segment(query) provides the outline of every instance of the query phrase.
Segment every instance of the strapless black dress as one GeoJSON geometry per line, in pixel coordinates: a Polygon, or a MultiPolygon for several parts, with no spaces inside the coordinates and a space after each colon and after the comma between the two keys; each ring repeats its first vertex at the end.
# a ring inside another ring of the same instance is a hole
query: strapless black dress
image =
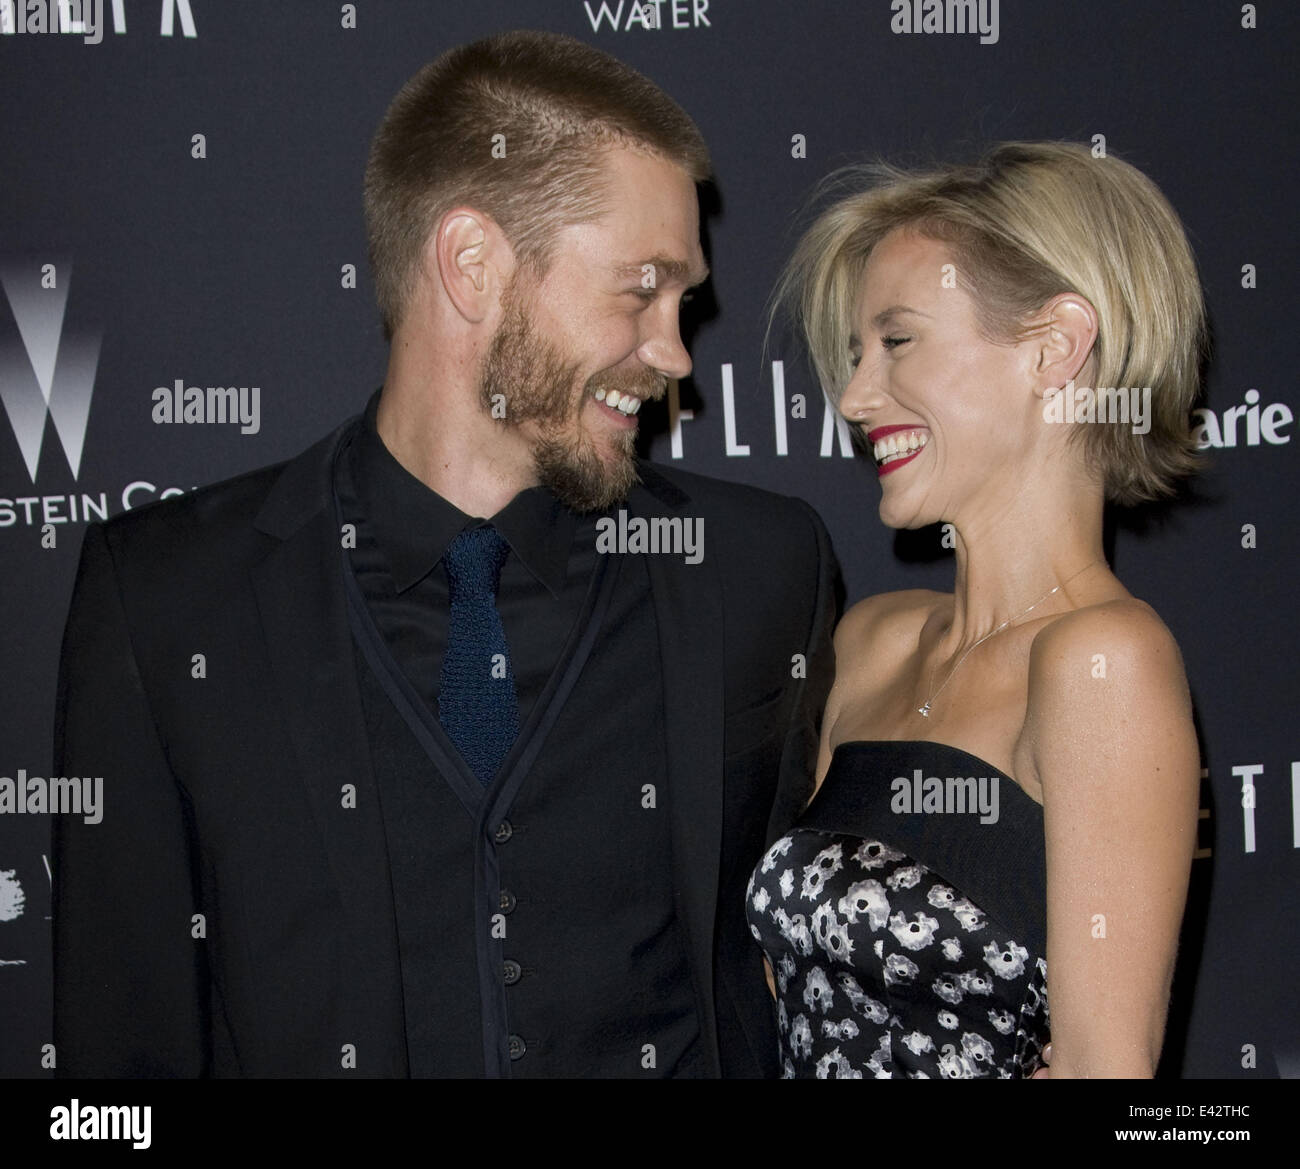
{"type": "Polygon", "coordinates": [[[816,798],[788,834],[774,844],[752,874],[746,896],[750,928],[775,971],[781,1066],[785,1078],[1025,1078],[1037,1069],[1050,1032],[1046,982],[1046,882],[1043,810],[1012,779],[968,752],[929,741],[862,741],[840,744],[816,798]]]}

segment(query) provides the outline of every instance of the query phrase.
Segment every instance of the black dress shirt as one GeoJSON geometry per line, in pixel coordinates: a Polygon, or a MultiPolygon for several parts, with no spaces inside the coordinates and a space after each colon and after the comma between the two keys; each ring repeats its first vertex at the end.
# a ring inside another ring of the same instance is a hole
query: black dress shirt
{"type": "MultiPolygon", "coordinates": [[[[476,835],[474,819],[395,706],[379,672],[357,652],[358,673],[388,845],[405,1013],[411,1076],[696,1076],[705,1074],[696,1000],[673,892],[659,639],[644,556],[606,557],[615,581],[596,642],[567,698],[552,712],[556,682],[594,611],[597,516],[578,516],[542,487],[521,491],[491,522],[510,544],[497,595],[520,700],[521,741],[554,713],[549,733],[501,821],[476,835]],[[486,969],[482,940],[490,930],[494,949],[486,969]]],[[[413,686],[435,721],[441,665],[447,638],[448,582],[440,557],[459,531],[486,521],[462,513],[402,468],[375,431],[376,394],[336,468],[336,489],[344,520],[356,525],[356,547],[348,555],[365,603],[397,669],[413,686]]],[[[510,761],[481,798],[494,799],[510,761]]]]}
{"type": "MultiPolygon", "coordinates": [[[[386,448],[375,427],[378,393],[369,402],[361,429],[348,454],[346,470],[357,496],[359,524],[352,565],[373,618],[403,671],[437,717],[437,696],[447,637],[449,586],[442,558],[450,542],[462,531],[488,521],[466,515],[407,471],[386,448]]],[[[580,521],[592,538],[574,543],[580,519],[548,490],[539,486],[521,492],[490,521],[510,545],[498,589],[497,607],[504,627],[519,700],[520,727],[525,726],[581,608],[596,562],[593,518],[580,521]]]]}

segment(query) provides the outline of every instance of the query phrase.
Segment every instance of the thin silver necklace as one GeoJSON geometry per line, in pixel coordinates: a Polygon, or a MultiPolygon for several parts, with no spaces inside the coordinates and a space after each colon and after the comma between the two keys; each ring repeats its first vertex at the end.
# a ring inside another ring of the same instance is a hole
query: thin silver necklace
{"type": "Polygon", "coordinates": [[[1071,582],[1086,569],[1099,562],[1095,559],[1084,566],[1064,582],[1054,587],[1025,609],[1009,618],[989,633],[980,638],[967,649],[949,673],[937,690],[933,691],[923,705],[917,708],[919,714],[928,719],[932,703],[946,686],[969,655],[982,644],[1002,631],[1015,621],[1024,616],[1071,582]]]}

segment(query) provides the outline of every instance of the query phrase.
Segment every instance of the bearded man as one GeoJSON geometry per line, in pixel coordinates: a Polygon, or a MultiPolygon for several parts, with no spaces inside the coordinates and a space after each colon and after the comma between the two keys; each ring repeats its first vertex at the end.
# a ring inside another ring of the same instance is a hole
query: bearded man
{"type": "Polygon", "coordinates": [[[742,894],[752,865],[807,798],[838,602],[837,569],[824,527],[805,503],[639,461],[636,412],[692,369],[677,326],[682,298],[708,275],[699,241],[697,185],[710,175],[707,149],[691,119],[658,87],[612,57],[566,37],[520,31],[453,49],[424,68],[398,94],[377,133],[365,179],[370,255],[391,361],[366,409],[296,459],[87,527],[62,653],[54,774],[104,776],[103,823],[60,820],[54,828],[55,1035],[60,1076],[670,1077],[774,1075],[777,1048],[771,1002],[745,923],[742,894]],[[606,550],[597,525],[622,511],[668,535],[688,521],[705,544],[689,559],[671,544],[606,550]]]}

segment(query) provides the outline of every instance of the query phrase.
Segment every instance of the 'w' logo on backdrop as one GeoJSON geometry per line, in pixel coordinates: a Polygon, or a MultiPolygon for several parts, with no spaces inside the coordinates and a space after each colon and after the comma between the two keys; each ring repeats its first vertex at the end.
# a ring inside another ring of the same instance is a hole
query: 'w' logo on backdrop
{"type": "Polygon", "coordinates": [[[0,398],[31,478],[35,484],[48,414],[53,423],[75,480],[78,476],[101,341],[98,332],[64,336],[63,329],[71,267],[67,264],[10,264],[0,267],[0,279],[18,330],[18,339],[10,329],[0,329],[0,398]]]}

